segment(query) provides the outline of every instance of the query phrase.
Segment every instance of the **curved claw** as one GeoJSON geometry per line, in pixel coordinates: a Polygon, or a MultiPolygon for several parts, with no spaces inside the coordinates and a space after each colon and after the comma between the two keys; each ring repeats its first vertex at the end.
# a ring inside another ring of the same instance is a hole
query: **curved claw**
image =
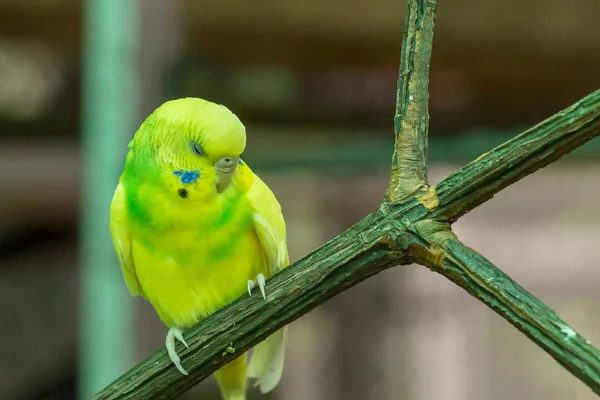
{"type": "Polygon", "coordinates": [[[181,330],[177,329],[174,332],[174,336],[188,349],[189,349],[189,345],[186,342],[184,338],[181,330]]]}
{"type": "Polygon", "coordinates": [[[265,278],[263,274],[258,274],[257,277],[257,282],[260,289],[262,295],[264,300],[266,300],[265,285],[266,285],[265,280],[265,278]]]}
{"type": "Polygon", "coordinates": [[[257,275],[256,276],[256,282],[255,282],[251,279],[248,280],[248,293],[251,297],[252,295],[252,289],[258,286],[260,290],[260,292],[263,296],[263,299],[267,300],[267,296],[265,292],[265,277],[263,274],[259,274],[257,275]]]}
{"type": "Polygon", "coordinates": [[[181,329],[176,328],[170,328],[166,338],[166,347],[169,357],[173,363],[180,372],[185,375],[189,375],[187,371],[181,366],[181,360],[177,353],[175,349],[175,339],[177,339],[188,348],[189,348],[188,344],[184,340],[181,329]]]}
{"type": "Polygon", "coordinates": [[[263,299],[267,300],[266,299],[266,294],[265,290],[266,282],[265,276],[262,274],[258,274],[256,279],[258,280],[256,282],[252,280],[248,280],[247,286],[248,292],[250,296],[252,295],[251,291],[254,287],[258,286],[261,292],[263,299]]]}
{"type": "Polygon", "coordinates": [[[247,285],[248,294],[251,296],[252,295],[251,291],[255,286],[255,285],[254,281],[250,280],[248,280],[247,285]]]}

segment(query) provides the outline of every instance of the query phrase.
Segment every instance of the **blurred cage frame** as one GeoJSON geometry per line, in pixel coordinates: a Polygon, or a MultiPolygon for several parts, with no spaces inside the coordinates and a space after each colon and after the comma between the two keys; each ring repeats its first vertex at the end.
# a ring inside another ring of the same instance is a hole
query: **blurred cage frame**
{"type": "MultiPolygon", "coordinates": [[[[322,5],[318,12],[294,3],[277,16],[266,15],[268,5],[238,3],[238,15],[267,16],[262,32],[213,5],[147,0],[138,10],[139,46],[138,122],[164,98],[198,94],[229,105],[245,120],[250,137],[247,161],[264,176],[282,202],[289,229],[289,247],[295,260],[378,207],[387,181],[391,146],[391,116],[402,25],[403,3],[368,7],[358,2],[340,7],[338,2],[322,5]],[[352,28],[367,16],[381,22],[379,31],[352,28]],[[210,24],[195,24],[190,19],[201,6],[210,24]],[[234,44],[243,28],[249,30],[244,51],[234,44]],[[318,22],[322,15],[331,17],[340,13],[340,24],[318,22]],[[297,31],[279,37],[274,33],[288,25],[297,31]],[[275,47],[278,42],[300,53],[275,47]]],[[[58,398],[75,387],[77,312],[78,289],[73,228],[76,224],[81,163],[75,138],[63,135],[59,141],[45,143],[44,135],[54,130],[79,132],[78,84],[71,67],[79,54],[61,43],[74,40],[68,22],[93,3],[62,0],[53,6],[37,0],[31,9],[0,0],[0,20],[7,32],[0,42],[0,118],[6,142],[0,146],[0,184],[10,188],[1,199],[3,214],[0,304],[20,304],[19,312],[6,307],[0,317],[3,326],[18,327],[21,339],[4,348],[0,366],[0,398],[58,398]],[[18,27],[19,13],[34,22],[62,14],[46,37],[26,37],[31,25],[18,27]],[[32,199],[31,187],[41,188],[42,200],[32,199]],[[39,260],[55,260],[41,267],[39,260]]],[[[270,398],[301,399],[490,399],[497,398],[592,399],[589,390],[497,316],[439,277],[415,267],[389,270],[340,295],[294,323],[283,384],[270,398]]],[[[571,5],[556,1],[526,5],[540,12],[540,26],[532,27],[525,44],[515,49],[486,37],[508,56],[496,57],[493,49],[479,49],[479,56],[464,66],[463,59],[477,49],[473,41],[464,47],[465,25],[487,32],[476,21],[482,8],[442,4],[432,64],[431,91],[432,137],[430,159],[437,163],[429,173],[433,182],[518,131],[506,116],[520,117],[519,126],[538,121],[599,86],[593,71],[600,70],[600,57],[587,50],[600,46],[585,28],[596,4],[583,0],[571,5]],[[500,127],[496,132],[484,127],[465,136],[462,126],[480,126],[484,123],[500,127]],[[540,102],[550,88],[561,101],[540,102]],[[518,86],[530,95],[509,95],[518,86]],[[583,45],[562,55],[573,41],[583,45]],[[451,15],[459,9],[472,10],[464,16],[451,15]],[[547,37],[548,25],[561,27],[547,37]],[[580,23],[554,24],[569,19],[580,23]]],[[[598,258],[593,231],[600,219],[592,210],[600,192],[594,186],[600,149],[597,139],[565,160],[516,185],[456,225],[458,234],[560,313],[593,342],[600,343],[596,289],[599,274],[590,270],[598,258]]],[[[144,358],[162,344],[164,329],[150,307],[135,300],[135,352],[130,362],[144,358]]],[[[216,386],[208,381],[184,396],[216,394],[216,386]]],[[[524,21],[516,17],[506,22],[517,36],[524,21]]]]}

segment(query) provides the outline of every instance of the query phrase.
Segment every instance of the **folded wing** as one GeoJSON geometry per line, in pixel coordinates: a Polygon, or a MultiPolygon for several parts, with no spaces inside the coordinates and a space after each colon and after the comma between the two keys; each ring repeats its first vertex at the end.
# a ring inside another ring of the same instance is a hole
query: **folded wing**
{"type": "MultiPolygon", "coordinates": [[[[286,228],[280,205],[272,192],[268,187],[258,176],[254,175],[248,194],[249,199],[254,209],[253,221],[254,227],[268,261],[269,277],[286,267],[289,263],[289,259],[286,241],[286,228]]],[[[280,380],[283,372],[285,348],[287,333],[287,327],[285,327],[254,347],[247,371],[248,377],[256,379],[262,393],[267,393],[276,387],[280,380]]]]}
{"type": "Polygon", "coordinates": [[[119,260],[124,278],[128,288],[132,296],[140,295],[144,297],[144,294],[137,276],[131,248],[131,235],[127,219],[125,199],[125,192],[122,183],[119,183],[112,200],[110,211],[110,229],[116,253],[119,260]]]}

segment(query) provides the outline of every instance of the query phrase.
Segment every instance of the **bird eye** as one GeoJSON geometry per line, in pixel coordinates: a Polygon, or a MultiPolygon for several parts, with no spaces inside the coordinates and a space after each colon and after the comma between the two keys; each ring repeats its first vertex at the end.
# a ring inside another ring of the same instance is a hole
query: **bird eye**
{"type": "Polygon", "coordinates": [[[196,155],[200,156],[204,156],[205,154],[205,153],[201,145],[196,142],[191,142],[190,145],[192,150],[196,155]]]}

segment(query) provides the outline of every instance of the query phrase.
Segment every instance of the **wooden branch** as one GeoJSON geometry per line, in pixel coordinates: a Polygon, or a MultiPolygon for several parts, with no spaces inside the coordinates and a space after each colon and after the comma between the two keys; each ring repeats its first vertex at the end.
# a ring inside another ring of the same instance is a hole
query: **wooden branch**
{"type": "Polygon", "coordinates": [[[443,180],[437,187],[427,188],[425,164],[427,133],[427,79],[436,1],[408,0],[398,94],[398,108],[395,118],[396,141],[390,186],[380,210],[366,217],[356,225],[267,281],[267,299],[245,295],[184,333],[191,349],[180,351],[184,367],[191,373],[187,378],[175,369],[163,348],[122,376],[97,395],[94,399],[114,399],[131,398],[160,399],[171,398],[188,389],[268,336],[338,293],[393,265],[419,262],[443,274],[489,306],[527,335],[597,393],[600,387],[600,353],[544,305],[480,255],[462,245],[449,229],[449,223],[515,181],[565,154],[598,134],[598,109],[600,93],[596,92],[571,107],[485,155],[443,180]]]}
{"type": "Polygon", "coordinates": [[[422,242],[418,245],[411,245],[410,255],[416,261],[443,275],[491,308],[542,348],[564,367],[588,385],[596,394],[600,394],[600,351],[560,318],[549,308],[481,255],[461,243],[449,230],[446,223],[423,220],[414,225],[411,229],[422,242]]]}
{"type": "Polygon", "coordinates": [[[579,101],[505,143],[486,153],[449,176],[433,189],[439,205],[431,217],[452,222],[472,209],[490,199],[497,193],[506,187],[567,154],[584,143],[600,135],[600,90],[597,90],[579,101]]]}
{"type": "Polygon", "coordinates": [[[397,203],[426,188],[427,184],[427,143],[429,122],[428,105],[429,93],[428,89],[429,73],[437,0],[408,0],[406,9],[401,56],[396,95],[396,107],[394,119],[395,142],[390,181],[386,195],[386,199],[392,203],[397,203]]]}

